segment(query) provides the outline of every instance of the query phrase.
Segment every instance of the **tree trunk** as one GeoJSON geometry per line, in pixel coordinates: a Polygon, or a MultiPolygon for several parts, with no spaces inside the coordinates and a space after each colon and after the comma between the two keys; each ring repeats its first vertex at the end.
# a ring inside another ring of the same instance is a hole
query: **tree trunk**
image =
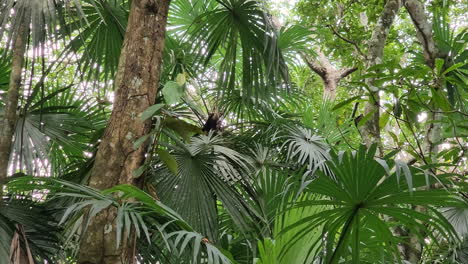
{"type": "Polygon", "coordinates": [[[433,69],[435,60],[439,54],[438,50],[433,39],[432,29],[432,25],[427,18],[424,7],[423,3],[417,0],[404,0],[404,4],[416,29],[416,35],[421,44],[423,48],[423,53],[425,58],[426,64],[433,69]]]}
{"type": "Polygon", "coordinates": [[[9,88],[7,94],[3,120],[1,120],[0,133],[0,198],[3,197],[3,183],[6,179],[8,172],[8,168],[11,149],[16,123],[18,118],[17,114],[18,102],[21,88],[22,72],[24,61],[24,56],[27,44],[28,26],[24,21],[22,21],[17,34],[13,42],[12,57],[11,71],[9,83],[9,88]]]}
{"type": "MultiPolygon", "coordinates": [[[[431,68],[434,68],[435,64],[435,59],[444,55],[439,52],[433,38],[432,25],[426,15],[424,5],[420,2],[416,0],[404,0],[404,5],[410,16],[416,30],[416,36],[421,43],[426,64],[431,68]]],[[[426,133],[422,147],[424,162],[433,163],[437,163],[437,155],[439,151],[439,146],[441,138],[441,123],[439,122],[441,118],[440,109],[433,107],[427,118],[426,133]]],[[[411,263],[419,263],[422,254],[423,246],[417,234],[409,232],[407,235],[406,243],[404,246],[404,255],[406,260],[411,263]]],[[[438,80],[434,88],[437,91],[443,88],[443,84],[438,80]]],[[[414,206],[414,210],[421,212],[425,212],[426,208],[419,206],[414,206]]]]}
{"type": "MultiPolygon", "coordinates": [[[[420,1],[414,0],[405,0],[404,4],[410,16],[416,30],[416,36],[421,43],[426,64],[431,68],[434,68],[436,58],[442,58],[446,55],[440,53],[433,39],[432,25],[426,15],[424,6],[420,1]]],[[[441,122],[436,122],[441,119],[440,109],[431,109],[434,111],[428,114],[425,139],[423,145],[423,155],[429,158],[428,162],[437,162],[434,159],[438,152],[438,146],[441,134],[441,122]]],[[[437,81],[434,89],[438,91],[443,88],[443,84],[437,81]]]]}
{"type": "MultiPolygon", "coordinates": [[[[390,28],[400,8],[401,4],[401,0],[388,0],[386,3],[372,34],[368,47],[368,52],[366,60],[366,67],[369,68],[375,65],[382,63],[383,51],[390,28]]],[[[374,86],[374,78],[367,78],[365,81],[370,90],[368,100],[364,108],[364,116],[371,115],[371,118],[359,129],[365,145],[369,147],[373,144],[377,144],[382,155],[382,150],[379,125],[380,115],[380,100],[378,92],[379,88],[374,86]]]]}
{"type": "MultiPolygon", "coordinates": [[[[97,153],[89,182],[89,186],[100,189],[108,188],[118,184],[134,184],[136,180],[132,173],[144,163],[145,155],[145,144],[137,149],[133,149],[133,142],[149,132],[151,124],[149,120],[143,123],[140,118],[141,114],[145,109],[154,104],[159,80],[163,52],[165,31],[170,0],[133,0],[118,69],[115,80],[116,93],[112,112],[97,153]]],[[[116,248],[115,218],[116,210],[108,209],[93,218],[82,240],[78,261],[81,264],[110,264],[133,263],[131,249],[133,245],[124,241],[120,248],[116,248]]]]}

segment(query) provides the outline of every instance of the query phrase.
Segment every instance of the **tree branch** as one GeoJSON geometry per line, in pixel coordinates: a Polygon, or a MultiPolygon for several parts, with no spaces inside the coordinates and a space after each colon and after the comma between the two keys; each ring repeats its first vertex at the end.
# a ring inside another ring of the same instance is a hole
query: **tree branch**
{"type": "Polygon", "coordinates": [[[315,61],[309,58],[305,53],[301,53],[301,56],[306,63],[310,69],[316,73],[323,79],[326,77],[326,69],[321,65],[315,61]]]}
{"type": "Polygon", "coordinates": [[[434,67],[434,63],[439,53],[434,41],[433,36],[432,29],[432,25],[429,21],[425,13],[425,10],[423,5],[420,1],[416,0],[404,0],[404,5],[409,14],[412,21],[415,27],[417,35],[418,40],[422,43],[424,56],[427,64],[432,68],[434,67]]]}
{"type": "Polygon", "coordinates": [[[324,84],[324,97],[333,100],[336,96],[336,92],[339,81],[347,76],[357,70],[357,67],[341,69],[337,69],[331,64],[329,60],[321,50],[317,49],[316,51],[317,57],[313,60],[309,58],[306,54],[302,53],[301,54],[302,57],[311,70],[318,74],[321,78],[324,84]]]}
{"type": "Polygon", "coordinates": [[[346,77],[354,72],[358,69],[357,67],[353,67],[351,68],[341,69],[340,72],[340,79],[342,79],[346,77]]]}
{"type": "Polygon", "coordinates": [[[365,59],[366,59],[366,56],[362,51],[356,42],[349,39],[343,36],[338,32],[336,30],[332,25],[328,25],[332,31],[337,37],[346,42],[354,46],[356,51],[365,59]]]}

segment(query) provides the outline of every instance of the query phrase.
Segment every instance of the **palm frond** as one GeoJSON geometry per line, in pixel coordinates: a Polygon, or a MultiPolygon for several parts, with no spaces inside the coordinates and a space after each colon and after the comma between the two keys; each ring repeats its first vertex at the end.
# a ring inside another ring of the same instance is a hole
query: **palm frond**
{"type": "Polygon", "coordinates": [[[179,249],[179,254],[183,254],[189,244],[193,247],[192,254],[192,261],[189,263],[204,263],[205,261],[208,263],[215,263],[228,264],[232,263],[230,259],[225,255],[216,247],[212,245],[208,239],[199,234],[193,232],[181,231],[177,231],[169,234],[169,238],[174,238],[174,246],[179,249]],[[200,245],[204,247],[205,254],[201,254],[200,251],[201,250],[200,245]]]}
{"type": "Polygon", "coordinates": [[[16,253],[21,256],[26,252],[30,252],[33,259],[38,263],[44,263],[44,261],[54,262],[59,253],[60,230],[57,220],[53,217],[57,213],[54,209],[48,208],[45,204],[33,200],[27,196],[24,196],[18,193],[4,198],[2,202],[2,210],[0,210],[0,233],[3,235],[0,243],[0,260],[4,263],[10,263],[6,260],[12,252],[10,248],[13,247],[16,253]]]}
{"type": "MultiPolygon", "coordinates": [[[[162,250],[174,251],[182,253],[187,249],[187,244],[191,243],[191,259],[203,259],[209,263],[231,263],[229,259],[216,247],[200,234],[193,231],[192,227],[179,216],[179,214],[141,190],[132,185],[118,185],[106,190],[101,191],[82,185],[52,178],[39,178],[25,176],[12,179],[8,182],[7,190],[14,193],[42,191],[42,197],[48,199],[72,198],[72,202],[66,208],[62,208],[61,223],[67,223],[76,228],[68,228],[68,235],[73,237],[74,233],[81,234],[88,226],[90,219],[109,208],[115,208],[117,212],[116,223],[116,246],[118,246],[125,236],[129,236],[134,232],[137,238],[149,242],[155,229],[160,234],[164,235],[164,240],[170,242],[163,245],[162,250]]],[[[20,219],[28,219],[33,222],[38,220],[32,215],[25,215],[20,219]]],[[[0,221],[0,226],[4,226],[5,221],[0,221]]],[[[42,226],[49,231],[49,226],[42,226]]],[[[56,245],[50,248],[58,249],[56,245]]]]}
{"type": "Polygon", "coordinates": [[[288,85],[283,85],[283,80],[289,81],[286,66],[281,52],[278,46],[277,35],[272,25],[269,17],[257,1],[247,0],[218,0],[218,6],[213,10],[209,10],[197,17],[188,31],[191,37],[195,39],[197,45],[200,49],[200,62],[206,66],[214,58],[218,57],[217,83],[221,95],[234,91],[239,74],[241,76],[242,95],[259,98],[275,92],[277,87],[281,89],[288,85]]]}
{"type": "Polygon", "coordinates": [[[297,65],[300,60],[300,53],[305,52],[309,53],[310,51],[308,50],[310,41],[311,31],[299,25],[289,25],[281,28],[278,35],[278,45],[283,53],[283,55],[287,62],[293,65],[297,65]]]}
{"type": "MultiPolygon", "coordinates": [[[[384,167],[374,159],[375,146],[368,151],[362,146],[357,153],[346,152],[341,155],[332,154],[332,162],[328,162],[329,170],[334,174],[334,179],[319,171],[320,177],[307,186],[307,192],[318,195],[321,199],[300,202],[295,206],[331,206],[317,214],[304,218],[284,229],[283,233],[304,223],[309,223],[302,231],[306,232],[311,231],[325,224],[326,238],[320,242],[325,250],[325,261],[332,263],[341,260],[359,261],[367,254],[380,255],[381,251],[375,251],[379,245],[385,245],[389,259],[394,261],[400,258],[396,245],[400,241],[392,234],[389,223],[383,220],[382,216],[390,217],[406,228],[418,235],[419,239],[423,240],[423,233],[428,235],[436,243],[440,242],[433,236],[437,233],[451,241],[457,241],[458,235],[446,218],[436,210],[437,205],[452,204],[456,207],[460,206],[460,201],[457,197],[446,190],[412,190],[404,180],[399,181],[394,173],[388,177],[384,167]],[[427,212],[418,212],[408,207],[408,205],[427,207],[427,212]],[[369,236],[365,234],[380,234],[377,236],[369,236]]],[[[424,174],[414,169],[413,174],[413,188],[426,186],[426,178],[424,174]]],[[[439,180],[445,177],[439,175],[439,180]]],[[[437,182],[434,178],[430,182],[437,182]]]]}
{"type": "Polygon", "coordinates": [[[304,125],[310,129],[315,130],[317,134],[326,139],[327,143],[332,144],[336,143],[342,139],[350,130],[351,124],[350,120],[345,120],[340,124],[338,124],[338,118],[337,114],[333,110],[333,102],[329,100],[323,100],[319,106],[320,107],[314,107],[310,106],[306,108],[303,114],[303,118],[302,118],[304,125]]]}
{"type": "Polygon", "coordinates": [[[231,215],[236,225],[245,230],[249,226],[248,222],[252,220],[253,215],[252,210],[242,198],[236,186],[246,180],[243,172],[247,166],[247,160],[239,153],[225,146],[222,138],[211,133],[209,135],[194,137],[189,144],[179,143],[175,146],[167,145],[171,150],[170,154],[176,159],[179,170],[176,175],[163,163],[158,163],[152,172],[158,194],[162,200],[178,212],[197,230],[204,234],[211,240],[216,241],[218,237],[218,225],[217,204],[219,200],[231,215]]]}
{"type": "Polygon", "coordinates": [[[285,141],[282,148],[287,149],[287,159],[290,161],[296,161],[300,164],[307,167],[309,171],[319,169],[323,171],[327,171],[327,165],[324,163],[330,158],[329,153],[329,147],[323,142],[323,138],[313,134],[311,130],[303,127],[295,126],[287,128],[287,133],[284,137],[285,141]]]}
{"type": "Polygon", "coordinates": [[[61,169],[66,162],[77,159],[82,160],[86,159],[84,152],[89,151],[90,135],[105,125],[105,116],[102,111],[93,100],[88,99],[84,94],[80,94],[69,87],[64,88],[50,87],[47,94],[33,93],[29,99],[30,104],[25,115],[21,115],[17,122],[12,150],[11,161],[13,171],[24,170],[31,175],[45,175],[61,169]]]}
{"type": "Polygon", "coordinates": [[[81,78],[85,77],[88,81],[97,82],[103,80],[107,83],[113,79],[118,65],[120,54],[128,18],[128,12],[126,2],[122,0],[114,1],[98,1],[93,4],[94,0],[86,0],[79,13],[75,15],[71,14],[70,22],[66,25],[67,29],[75,35],[67,45],[65,55],[68,56],[72,53],[82,53],[78,62],[83,75],[81,78]]]}
{"type": "Polygon", "coordinates": [[[468,205],[465,201],[464,206],[465,207],[457,207],[445,208],[441,209],[442,214],[443,214],[452,225],[460,237],[464,238],[468,237],[468,205]]]}

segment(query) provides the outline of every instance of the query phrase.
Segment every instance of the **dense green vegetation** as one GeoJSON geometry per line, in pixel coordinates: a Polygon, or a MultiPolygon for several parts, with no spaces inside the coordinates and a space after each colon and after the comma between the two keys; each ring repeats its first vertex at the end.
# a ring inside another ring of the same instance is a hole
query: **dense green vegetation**
{"type": "Polygon", "coordinates": [[[342,263],[468,263],[468,98],[467,3],[453,0],[303,0],[293,1],[224,0],[0,0],[0,264],[65,263],[90,264],[154,263],[228,263],[251,264],[342,263]]]}

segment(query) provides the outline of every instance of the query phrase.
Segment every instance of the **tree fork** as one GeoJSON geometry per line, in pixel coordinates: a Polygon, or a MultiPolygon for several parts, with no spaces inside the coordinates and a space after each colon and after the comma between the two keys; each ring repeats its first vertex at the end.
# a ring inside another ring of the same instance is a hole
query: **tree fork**
{"type": "MultiPolygon", "coordinates": [[[[133,0],[115,81],[116,94],[112,112],[99,147],[89,181],[89,186],[99,189],[105,189],[120,184],[135,184],[137,180],[132,173],[143,164],[145,159],[145,143],[137,149],[133,149],[133,143],[139,138],[148,133],[151,127],[151,120],[142,122],[140,116],[145,109],[154,104],[157,91],[161,67],[167,18],[170,0],[133,0]]],[[[132,255],[133,242],[124,241],[120,247],[116,248],[115,218],[116,214],[115,209],[107,209],[93,218],[82,240],[78,260],[78,264],[114,264],[133,263],[132,255]]]]}
{"type": "Polygon", "coordinates": [[[320,76],[324,84],[323,97],[324,99],[328,99],[334,101],[336,97],[337,87],[340,81],[357,70],[357,67],[337,69],[333,66],[325,55],[321,50],[316,50],[317,56],[316,60],[309,59],[305,54],[302,54],[303,59],[307,64],[309,68],[320,76]]]}

